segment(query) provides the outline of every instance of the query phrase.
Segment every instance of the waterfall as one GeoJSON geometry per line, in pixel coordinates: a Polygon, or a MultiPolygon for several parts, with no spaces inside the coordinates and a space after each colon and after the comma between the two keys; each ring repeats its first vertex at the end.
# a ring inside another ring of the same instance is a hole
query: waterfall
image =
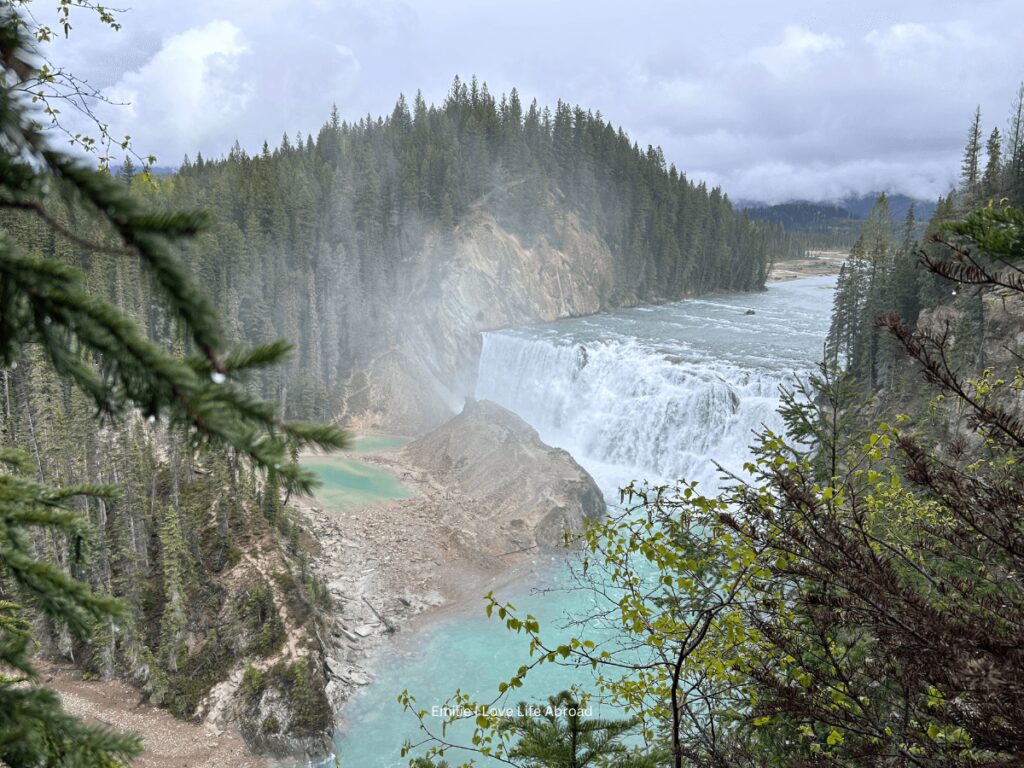
{"type": "Polygon", "coordinates": [[[484,333],[475,397],[497,401],[536,428],[545,442],[566,449],[609,491],[632,480],[667,482],[680,479],[700,481],[705,487],[715,485],[719,477],[713,462],[737,472],[748,459],[755,436],[765,425],[777,431],[783,426],[777,411],[781,386],[791,386],[809,374],[819,354],[824,325],[809,302],[825,297],[795,292],[786,303],[758,296],[760,316],[747,317],[741,300],[683,302],[658,309],[656,313],[641,308],[616,315],[565,321],[543,326],[484,333]]]}
{"type": "Polygon", "coordinates": [[[683,478],[711,483],[716,475],[709,459],[735,470],[746,459],[756,431],[766,424],[778,429],[779,386],[794,376],[750,368],[688,360],[661,352],[633,339],[585,345],[561,338],[538,338],[519,332],[485,333],[475,397],[494,400],[532,424],[546,442],[566,449],[592,472],[659,482],[683,478]]]}

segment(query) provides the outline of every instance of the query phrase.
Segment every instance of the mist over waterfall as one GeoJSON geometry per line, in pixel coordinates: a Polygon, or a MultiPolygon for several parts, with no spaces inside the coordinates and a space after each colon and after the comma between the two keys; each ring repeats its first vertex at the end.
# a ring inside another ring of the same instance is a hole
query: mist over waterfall
{"type": "Polygon", "coordinates": [[[684,301],[656,309],[640,308],[607,315],[484,334],[476,391],[477,398],[493,400],[524,417],[547,442],[566,449],[592,473],[607,493],[633,480],[668,481],[683,478],[711,485],[718,479],[713,460],[736,471],[748,457],[754,434],[764,426],[781,429],[778,407],[780,386],[790,386],[810,373],[820,356],[824,320],[819,307],[831,285],[828,279],[777,285],[765,294],[684,301]]]}

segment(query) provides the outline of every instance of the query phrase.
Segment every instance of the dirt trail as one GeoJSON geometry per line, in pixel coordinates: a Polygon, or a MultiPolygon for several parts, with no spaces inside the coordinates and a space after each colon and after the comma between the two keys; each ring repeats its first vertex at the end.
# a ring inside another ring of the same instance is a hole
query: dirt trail
{"type": "Polygon", "coordinates": [[[122,682],[83,680],[80,671],[72,667],[41,661],[38,665],[44,683],[59,694],[66,710],[88,722],[106,725],[120,731],[132,731],[142,735],[146,752],[132,763],[135,768],[270,768],[274,763],[251,755],[239,733],[231,730],[218,734],[212,726],[180,720],[167,711],[145,703],[139,691],[122,682]]]}

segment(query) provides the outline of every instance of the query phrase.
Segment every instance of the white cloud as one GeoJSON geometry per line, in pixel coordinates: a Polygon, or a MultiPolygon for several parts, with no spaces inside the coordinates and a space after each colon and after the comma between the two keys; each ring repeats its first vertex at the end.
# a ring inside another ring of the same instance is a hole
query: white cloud
{"type": "Polygon", "coordinates": [[[894,24],[882,29],[873,29],[864,36],[865,42],[880,54],[902,56],[909,54],[940,50],[948,56],[963,55],[967,49],[975,49],[995,42],[990,36],[978,33],[964,22],[951,21],[928,24],[920,23],[902,23],[894,24]]]}
{"type": "Polygon", "coordinates": [[[802,164],[780,161],[767,161],[723,172],[715,170],[697,171],[698,175],[725,189],[733,199],[777,203],[797,199],[824,200],[840,200],[850,195],[863,195],[882,191],[902,193],[931,201],[948,192],[955,183],[956,154],[924,159],[902,160],[859,159],[830,163],[821,162],[802,164]]]}
{"type": "Polygon", "coordinates": [[[986,35],[979,34],[964,22],[937,22],[932,24],[918,23],[901,23],[870,31],[862,37],[868,54],[874,58],[885,72],[891,75],[927,78],[926,82],[944,71],[952,74],[962,70],[967,61],[985,57],[985,49],[989,48],[989,55],[1001,46],[986,35]]]}
{"type": "Polygon", "coordinates": [[[918,23],[905,23],[893,25],[884,29],[874,29],[864,36],[864,40],[879,53],[885,55],[902,55],[909,51],[918,50],[922,47],[934,45],[942,41],[943,37],[927,25],[918,23]]]}
{"type": "Polygon", "coordinates": [[[221,135],[232,128],[243,114],[253,95],[253,85],[245,80],[241,63],[244,56],[251,50],[242,31],[230,21],[217,20],[169,37],[158,51],[141,67],[127,72],[109,91],[113,101],[130,103],[128,107],[116,112],[116,119],[137,134],[141,132],[146,141],[157,145],[177,159],[211,137],[221,135]]]}
{"type": "Polygon", "coordinates": [[[797,25],[791,25],[784,28],[782,41],[774,46],[757,48],[751,54],[751,59],[760,64],[777,77],[782,78],[805,71],[811,66],[812,60],[816,55],[843,48],[844,44],[842,40],[825,33],[816,33],[805,27],[797,25]]]}
{"type": "Polygon", "coordinates": [[[337,44],[335,49],[344,67],[357,71],[361,68],[360,62],[351,48],[341,44],[337,44]]]}

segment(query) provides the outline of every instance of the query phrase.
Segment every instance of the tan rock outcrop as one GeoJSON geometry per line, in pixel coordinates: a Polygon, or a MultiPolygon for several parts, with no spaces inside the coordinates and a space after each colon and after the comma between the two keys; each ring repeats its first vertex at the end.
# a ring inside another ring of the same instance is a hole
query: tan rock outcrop
{"type": "MultiPolygon", "coordinates": [[[[460,414],[407,446],[404,453],[411,464],[423,469],[442,485],[474,499],[495,530],[507,526],[519,531],[524,546],[556,547],[563,544],[565,531],[579,532],[587,519],[596,519],[604,513],[605,507],[600,490],[588,473],[566,451],[546,445],[535,430],[515,414],[490,401],[468,401],[460,414]]],[[[489,526],[485,519],[479,530],[486,531],[489,526]]]]}
{"type": "Polygon", "coordinates": [[[572,214],[562,215],[554,225],[554,233],[540,236],[535,243],[525,244],[499,224],[493,215],[477,210],[448,237],[430,236],[410,260],[407,295],[395,297],[392,343],[351,376],[343,395],[341,418],[352,427],[419,434],[456,414],[467,396],[473,393],[482,331],[596,313],[608,307],[635,303],[635,297],[611,296],[615,280],[615,260],[605,244],[572,214]]]}

